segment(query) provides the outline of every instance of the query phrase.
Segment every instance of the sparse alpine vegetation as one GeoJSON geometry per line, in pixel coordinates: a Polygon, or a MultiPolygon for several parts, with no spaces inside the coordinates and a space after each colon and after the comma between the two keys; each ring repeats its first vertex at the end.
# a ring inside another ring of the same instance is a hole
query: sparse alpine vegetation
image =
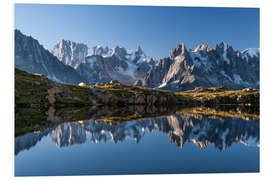
{"type": "Polygon", "coordinates": [[[230,91],[224,87],[216,88],[206,88],[200,87],[193,90],[181,92],[173,92],[166,90],[161,90],[122,84],[117,81],[112,81],[107,84],[100,84],[93,86],[84,86],[56,83],[39,74],[30,74],[24,71],[15,68],[15,105],[18,107],[48,107],[50,106],[61,107],[99,105],[113,105],[117,106],[136,105],[158,106],[163,105],[177,105],[200,106],[229,105],[231,104],[238,105],[259,106],[259,90],[247,89],[230,91]]]}

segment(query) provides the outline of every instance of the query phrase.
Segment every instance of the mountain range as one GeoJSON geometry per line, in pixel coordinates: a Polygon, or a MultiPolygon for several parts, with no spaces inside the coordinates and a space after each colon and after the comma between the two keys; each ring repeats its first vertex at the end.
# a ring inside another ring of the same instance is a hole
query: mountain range
{"type": "Polygon", "coordinates": [[[41,45],[40,45],[38,41],[30,36],[23,35],[19,30],[15,30],[15,67],[28,72],[33,73],[37,73],[42,74],[46,76],[50,79],[57,82],[72,83],[78,83],[82,81],[81,77],[73,68],[62,63],[58,59],[58,58],[53,55],[41,45]]]}
{"type": "Polygon", "coordinates": [[[192,143],[204,150],[208,145],[212,145],[216,148],[222,151],[229,147],[234,143],[238,143],[240,142],[248,146],[259,146],[259,120],[257,119],[245,120],[241,118],[236,118],[228,117],[225,119],[220,119],[201,117],[185,114],[173,114],[175,115],[151,118],[145,120],[127,121],[115,124],[111,124],[103,121],[99,121],[67,122],[48,128],[42,132],[33,132],[20,136],[15,139],[15,154],[17,154],[21,151],[32,148],[43,138],[48,135],[50,136],[52,141],[59,147],[66,147],[78,144],[82,144],[90,141],[93,143],[109,142],[120,143],[126,141],[133,140],[139,143],[142,138],[147,134],[157,131],[162,132],[168,135],[169,140],[182,150],[185,143],[192,143]]]}
{"type": "Polygon", "coordinates": [[[85,78],[87,84],[103,83],[107,83],[113,80],[117,80],[122,83],[132,84],[137,80],[141,79],[151,70],[155,63],[154,59],[145,55],[140,46],[135,50],[129,50],[123,47],[116,46],[115,48],[111,48],[99,46],[95,46],[91,48],[84,44],[72,42],[68,40],[61,40],[58,44],[54,46],[52,52],[61,62],[74,68],[78,72],[81,77],[85,78]]]}
{"type": "Polygon", "coordinates": [[[147,55],[140,46],[134,50],[130,50],[126,48],[118,46],[112,48],[100,46],[89,47],[82,43],[78,43],[67,40],[61,40],[55,45],[51,51],[46,50],[38,41],[31,37],[22,34],[19,30],[15,30],[15,67],[33,73],[40,73],[57,82],[76,84],[80,82],[84,82],[90,85],[98,83],[107,83],[112,80],[116,80],[122,83],[153,88],[163,89],[167,89],[175,91],[180,91],[193,89],[198,86],[208,87],[219,86],[226,86],[230,89],[240,89],[248,87],[258,89],[260,85],[259,80],[259,65],[260,53],[258,48],[250,48],[243,51],[236,50],[224,42],[221,43],[212,48],[205,43],[199,45],[194,49],[188,49],[183,42],[170,51],[168,57],[158,60],[147,55]]]}
{"type": "Polygon", "coordinates": [[[259,89],[259,49],[251,48],[241,52],[233,49],[233,48],[224,42],[222,42],[212,49],[205,43],[199,45],[193,50],[187,50],[186,46],[182,43],[172,50],[169,57],[160,60],[154,67],[150,73],[149,73],[141,80],[136,84],[148,87],[175,90],[188,90],[193,89],[198,86],[208,87],[219,86],[226,86],[230,89],[239,89],[249,87],[259,89]]]}

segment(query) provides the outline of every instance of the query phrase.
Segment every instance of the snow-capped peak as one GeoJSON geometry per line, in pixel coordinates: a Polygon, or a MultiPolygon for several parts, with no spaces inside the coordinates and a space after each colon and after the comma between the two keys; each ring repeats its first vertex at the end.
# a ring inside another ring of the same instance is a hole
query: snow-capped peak
{"type": "Polygon", "coordinates": [[[256,56],[257,57],[260,51],[260,49],[258,48],[249,48],[244,50],[240,53],[243,53],[245,55],[250,55],[248,56],[252,57],[256,56]]]}
{"type": "Polygon", "coordinates": [[[206,43],[201,43],[203,44],[198,45],[194,50],[193,52],[199,52],[197,51],[207,50],[208,46],[206,43]]]}
{"type": "Polygon", "coordinates": [[[109,56],[111,56],[112,52],[112,49],[109,49],[108,46],[103,47],[103,46],[98,45],[96,46],[95,46],[91,48],[88,49],[88,56],[93,55],[109,56]]]}

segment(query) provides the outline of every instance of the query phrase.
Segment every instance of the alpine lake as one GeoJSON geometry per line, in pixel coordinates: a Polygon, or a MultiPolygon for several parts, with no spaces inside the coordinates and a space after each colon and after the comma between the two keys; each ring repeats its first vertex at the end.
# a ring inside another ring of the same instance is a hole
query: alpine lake
{"type": "Polygon", "coordinates": [[[55,108],[51,107],[47,109],[31,108],[15,108],[15,176],[49,176],[72,175],[112,175],[135,174],[173,174],[196,173],[226,173],[259,172],[259,115],[258,110],[249,107],[233,106],[222,106],[214,109],[205,107],[161,107],[129,106],[121,108],[104,106],[99,107],[69,108],[55,108]]]}

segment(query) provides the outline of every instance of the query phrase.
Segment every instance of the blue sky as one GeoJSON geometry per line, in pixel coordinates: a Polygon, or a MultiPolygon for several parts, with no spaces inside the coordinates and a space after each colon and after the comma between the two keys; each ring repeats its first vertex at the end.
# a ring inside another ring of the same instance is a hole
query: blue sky
{"type": "Polygon", "coordinates": [[[97,45],[106,45],[113,47],[117,45],[126,47],[130,49],[135,49],[140,45],[147,55],[157,58],[167,57],[171,49],[175,47],[178,43],[184,42],[188,48],[194,48],[199,44],[204,42],[213,47],[222,41],[225,41],[236,49],[242,50],[251,47],[259,47],[259,9],[255,8],[213,8],[191,7],[165,7],[143,6],[105,6],[83,5],[53,5],[31,4],[15,4],[15,28],[21,30],[24,34],[29,35],[35,38],[49,50],[61,39],[66,39],[84,43],[91,47],[97,45]]]}

